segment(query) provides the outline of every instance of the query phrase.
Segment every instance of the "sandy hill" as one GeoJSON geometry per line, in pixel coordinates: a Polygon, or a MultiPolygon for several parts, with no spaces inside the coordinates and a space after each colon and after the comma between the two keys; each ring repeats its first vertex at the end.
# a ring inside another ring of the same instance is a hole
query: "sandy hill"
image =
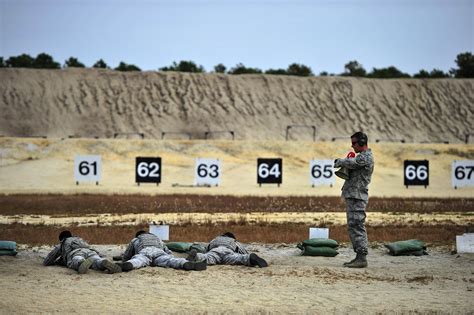
{"type": "MultiPolygon", "coordinates": [[[[466,135],[473,132],[472,123],[474,116],[474,80],[448,79],[426,80],[413,79],[387,80],[364,79],[341,77],[320,77],[302,78],[289,76],[198,74],[153,72],[127,73],[109,70],[87,69],[47,70],[17,69],[0,69],[0,135],[11,136],[33,136],[66,137],[72,135],[87,137],[113,137],[115,133],[141,132],[148,138],[161,138],[163,131],[167,139],[202,139],[206,131],[234,131],[236,140],[280,140],[285,139],[287,125],[303,125],[316,126],[316,140],[323,140],[349,135],[360,128],[368,133],[371,140],[381,139],[388,140],[404,139],[408,142],[464,142],[466,135]]],[[[290,129],[289,139],[307,141],[313,138],[312,128],[297,127],[290,129]]],[[[231,139],[231,133],[210,133],[210,138],[231,139]]]]}

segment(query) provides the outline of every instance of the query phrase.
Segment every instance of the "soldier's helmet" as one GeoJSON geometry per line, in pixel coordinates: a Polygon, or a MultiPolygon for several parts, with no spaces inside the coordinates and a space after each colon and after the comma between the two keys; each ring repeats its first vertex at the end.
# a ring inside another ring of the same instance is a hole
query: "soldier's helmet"
{"type": "Polygon", "coordinates": [[[59,240],[61,241],[69,237],[72,237],[72,233],[68,230],[66,230],[62,231],[59,235],[59,240]]]}
{"type": "Polygon", "coordinates": [[[139,230],[141,231],[136,232],[135,237],[138,237],[139,235],[147,233],[147,232],[143,230],[139,230]]]}
{"type": "Polygon", "coordinates": [[[224,232],[226,233],[222,234],[222,236],[229,237],[235,239],[236,239],[233,233],[229,232],[224,232]]]}

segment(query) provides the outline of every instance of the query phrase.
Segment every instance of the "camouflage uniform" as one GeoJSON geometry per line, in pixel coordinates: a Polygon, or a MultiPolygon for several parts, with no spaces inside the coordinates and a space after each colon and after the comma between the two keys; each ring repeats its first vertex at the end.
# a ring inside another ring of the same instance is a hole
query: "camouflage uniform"
{"type": "Polygon", "coordinates": [[[85,259],[89,259],[93,260],[92,268],[98,270],[105,270],[102,263],[105,259],[101,257],[98,252],[90,248],[89,244],[79,237],[74,236],[66,238],[52,250],[44,260],[42,265],[48,266],[57,263],[64,265],[71,269],[78,270],[79,266],[85,259]]]}
{"type": "Polygon", "coordinates": [[[222,264],[231,265],[243,265],[250,266],[250,256],[246,249],[238,242],[234,239],[230,237],[223,236],[219,236],[214,239],[208,244],[206,253],[197,253],[196,259],[200,261],[205,259],[208,265],[222,264]]]}
{"type": "Polygon", "coordinates": [[[346,180],[342,188],[342,197],[345,198],[346,204],[348,231],[354,250],[357,254],[367,255],[368,251],[368,242],[365,224],[366,215],[365,210],[368,203],[368,186],[370,182],[374,167],[374,160],[371,150],[369,149],[360,153],[354,158],[338,159],[338,165],[345,167],[349,170],[349,179],[346,180]]]}
{"type": "Polygon", "coordinates": [[[166,246],[156,235],[149,233],[143,233],[131,241],[126,250],[122,256],[122,261],[131,263],[134,269],[136,269],[148,266],[155,266],[178,269],[182,269],[187,260],[184,258],[176,258],[172,255],[170,250],[166,246]]]}

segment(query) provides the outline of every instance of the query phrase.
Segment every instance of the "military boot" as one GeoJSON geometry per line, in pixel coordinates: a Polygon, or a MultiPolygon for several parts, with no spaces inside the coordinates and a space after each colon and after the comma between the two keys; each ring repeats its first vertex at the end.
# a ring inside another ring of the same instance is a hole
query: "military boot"
{"type": "Polygon", "coordinates": [[[192,262],[197,261],[197,250],[193,249],[189,251],[188,254],[187,258],[186,258],[187,260],[192,262]]]}
{"type": "Polygon", "coordinates": [[[87,258],[80,264],[78,268],[78,272],[79,274],[83,274],[87,273],[89,269],[92,265],[94,261],[92,258],[87,258]]]}
{"type": "Polygon", "coordinates": [[[366,257],[366,255],[357,253],[355,260],[344,265],[345,267],[352,268],[366,268],[368,265],[366,257]]]}
{"type": "Polygon", "coordinates": [[[268,265],[268,264],[264,259],[260,257],[256,254],[255,253],[251,253],[249,257],[249,265],[253,267],[255,266],[259,266],[261,268],[267,267],[268,265]]]}
{"type": "Polygon", "coordinates": [[[352,260],[348,262],[344,262],[343,265],[344,266],[348,266],[346,265],[351,264],[357,259],[356,258],[352,259],[352,260]]]}
{"type": "Polygon", "coordinates": [[[133,264],[130,262],[126,262],[122,263],[118,263],[116,264],[120,266],[122,271],[125,272],[126,272],[130,271],[134,269],[133,264]]]}
{"type": "Polygon", "coordinates": [[[188,261],[184,263],[183,268],[184,270],[189,271],[191,270],[202,271],[207,269],[207,261],[203,260],[204,261],[197,261],[199,262],[193,261],[188,261]]]}
{"type": "Polygon", "coordinates": [[[109,271],[111,273],[118,273],[122,271],[122,269],[119,265],[112,262],[108,260],[103,260],[101,264],[102,264],[102,267],[109,271]]]}

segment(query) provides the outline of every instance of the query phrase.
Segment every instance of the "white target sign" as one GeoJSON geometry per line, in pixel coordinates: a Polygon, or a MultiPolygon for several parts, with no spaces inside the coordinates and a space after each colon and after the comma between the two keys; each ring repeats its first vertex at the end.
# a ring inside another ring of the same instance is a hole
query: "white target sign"
{"type": "Polygon", "coordinates": [[[216,186],[220,185],[220,181],[221,165],[219,159],[196,158],[195,179],[195,184],[199,186],[200,185],[205,185],[216,186]]]}
{"type": "Polygon", "coordinates": [[[462,160],[458,161],[453,161],[452,166],[452,186],[456,189],[459,187],[474,186],[474,160],[462,160]]]}
{"type": "Polygon", "coordinates": [[[310,183],[313,187],[319,185],[328,185],[332,186],[335,182],[334,171],[333,167],[334,161],[332,160],[310,160],[310,183]]]}
{"type": "Polygon", "coordinates": [[[80,182],[96,182],[97,185],[101,178],[101,156],[95,155],[89,155],[79,156],[79,155],[75,157],[74,170],[74,177],[77,185],[80,182]]]}

